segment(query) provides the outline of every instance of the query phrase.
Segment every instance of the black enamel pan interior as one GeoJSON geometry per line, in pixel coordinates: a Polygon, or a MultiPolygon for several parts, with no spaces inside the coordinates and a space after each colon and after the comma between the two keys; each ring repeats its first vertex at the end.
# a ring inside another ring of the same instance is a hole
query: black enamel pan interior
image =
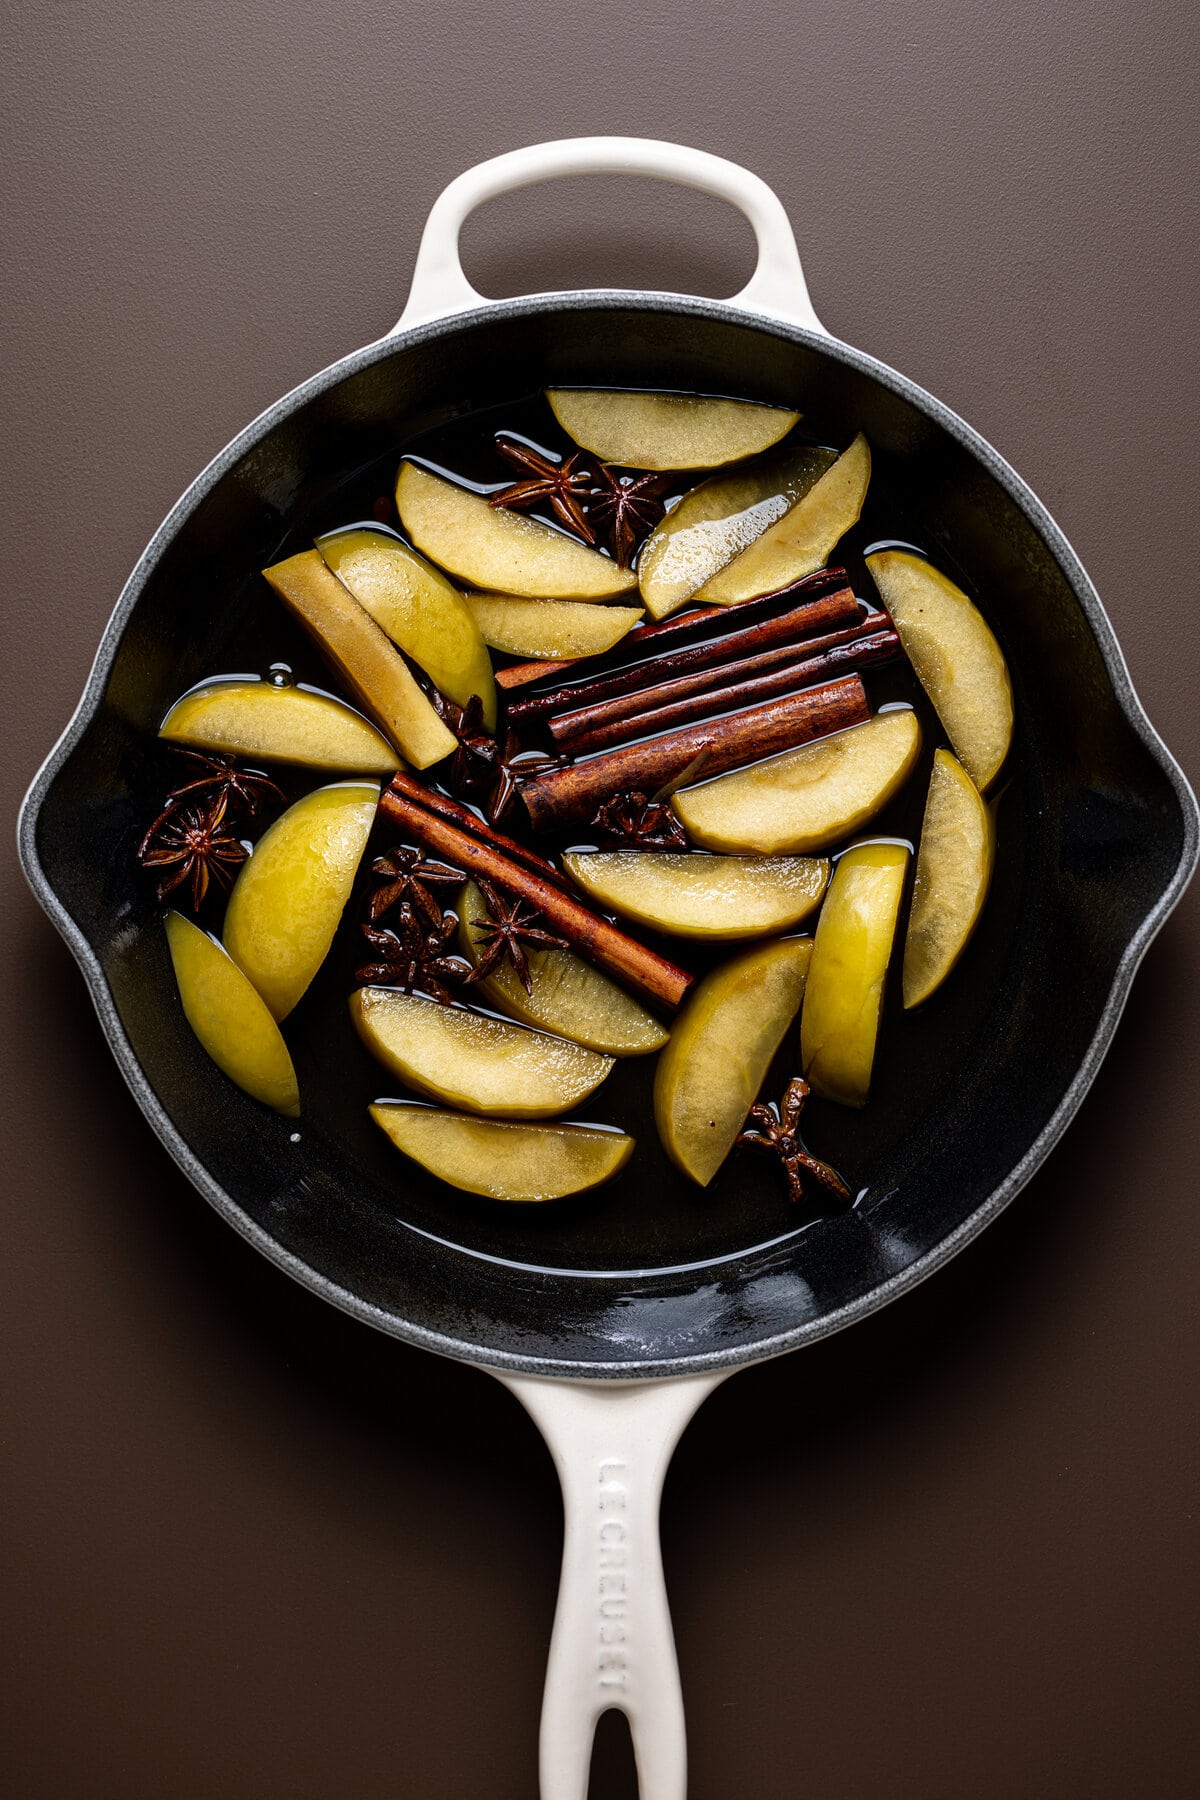
{"type": "Polygon", "coordinates": [[[1134,697],[1115,639],[1083,569],[1043,509],[1003,461],[956,417],[904,379],[849,348],[717,303],[618,293],[513,301],[416,329],[357,353],[294,392],[240,436],[190,489],[142,556],[111,621],[79,712],[32,788],[21,823],[22,856],[34,889],[79,959],[113,1049],[137,1101],[177,1161],[226,1219],[302,1282],[359,1317],[410,1342],[500,1368],[587,1377],[681,1373],[745,1362],[819,1337],[872,1310],[928,1274],[994,1217],[1047,1155],[1097,1072],[1140,958],[1192,873],[1198,850],[1195,800],[1134,697]],[[292,653],[310,680],[323,675],[285,630],[261,646],[246,634],[265,609],[257,570],[348,516],[372,483],[386,487],[398,448],[464,414],[525,400],[547,384],[655,387],[733,394],[801,408],[817,440],[843,444],[861,428],[873,445],[876,519],[904,519],[904,534],[980,596],[1011,665],[1019,725],[1001,800],[997,878],[982,925],[953,982],[904,1028],[903,1051],[884,1047],[872,1106],[859,1117],[828,1108],[812,1125],[820,1146],[863,1191],[851,1212],[819,1221],[791,1215],[754,1159],[734,1160],[705,1194],[677,1178],[656,1146],[643,1071],[624,1064],[612,1079],[613,1109],[639,1136],[638,1161],[615,1188],[554,1208],[502,1208],[450,1192],[398,1157],[366,1119],[365,1104],[389,1085],[353,1040],[344,1013],[349,972],[334,961],[302,1004],[293,1040],[307,1112],[297,1128],[237,1092],[197,1047],[175,1003],[159,910],[134,874],[132,856],[162,771],[153,735],[171,698],[203,674],[292,653]]]}

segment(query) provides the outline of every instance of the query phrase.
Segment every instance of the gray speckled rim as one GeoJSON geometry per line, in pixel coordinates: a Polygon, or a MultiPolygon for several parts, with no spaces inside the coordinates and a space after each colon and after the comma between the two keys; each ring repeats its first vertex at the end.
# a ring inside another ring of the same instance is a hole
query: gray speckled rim
{"type": "Polygon", "coordinates": [[[1095,589],[1068,541],[1038,499],[1005,460],[953,411],[895,370],[838,341],[722,302],[640,291],[604,290],[538,295],[464,311],[365,346],[300,385],[244,428],[193,482],[154,534],[130,576],[107,625],[78,708],[25,796],[18,824],[18,852],[30,887],[80,964],[101,1023],[126,1082],[157,1135],[189,1179],[230,1225],[281,1269],[353,1317],[419,1347],[488,1368],[570,1379],[605,1382],[702,1373],[757,1362],[832,1334],[877,1310],[921,1282],[960,1251],[1012,1201],[1055,1147],[1092,1083],[1112,1039],[1140,961],[1192,878],[1200,852],[1200,812],[1188,781],[1154,729],[1133,687],[1119,644],[1095,589]],[[453,336],[463,325],[546,312],[586,309],[642,309],[747,326],[801,344],[859,371],[914,404],[977,459],[1031,523],[1067,577],[1098,644],[1116,697],[1128,722],[1175,790],[1184,822],[1184,847],[1170,881],[1125,948],[1093,1039],[1064,1097],[1043,1131],[983,1204],[933,1250],[859,1299],[806,1325],[731,1351],[603,1365],[527,1357],[415,1327],[330,1281],[278,1245],[247,1216],[201,1164],[154,1093],[124,1031],[110,990],[95,954],[54,892],[35,848],[37,816],[48,787],[95,717],[126,625],[152,571],[179,528],[228,472],[281,421],[310,400],[396,351],[453,336]]]}

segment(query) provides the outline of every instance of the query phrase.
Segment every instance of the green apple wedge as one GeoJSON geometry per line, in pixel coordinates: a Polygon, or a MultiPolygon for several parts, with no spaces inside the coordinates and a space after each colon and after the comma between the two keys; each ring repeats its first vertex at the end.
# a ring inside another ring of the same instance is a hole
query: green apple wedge
{"type": "Polygon", "coordinates": [[[527,597],[599,601],[629,593],[636,585],[636,576],[607,557],[566,534],[516,512],[492,507],[484,496],[454,484],[411,462],[402,463],[396,485],[396,504],[404,530],[417,549],[455,577],[476,588],[527,597]]]}
{"type": "MultiPolygon", "coordinates": [[[[643,1055],[661,1048],[668,1040],[667,1030],[618,985],[570,950],[530,947],[526,952],[531,987],[528,993],[515,969],[505,960],[475,984],[480,996],[503,1013],[527,1025],[565,1037],[592,1050],[616,1056],[643,1055]]],[[[468,882],[456,907],[459,917],[458,944],[464,956],[476,968],[481,960],[480,930],[491,921],[484,897],[474,882],[468,882]]]]}
{"type": "Polygon", "coordinates": [[[879,842],[855,846],[838,859],[817,926],[801,1024],[801,1059],[813,1091],[848,1106],[863,1107],[869,1092],[885,983],[910,852],[905,844],[879,842]]]}
{"type": "Polygon", "coordinates": [[[829,877],[828,860],[794,856],[768,857],[705,855],[616,850],[565,853],[562,863],[579,886],[604,906],[638,923],[672,935],[711,940],[751,938],[790,929],[817,908],[829,877]]]}
{"type": "Polygon", "coordinates": [[[468,592],[462,596],[473,615],[486,644],[506,654],[534,660],[564,660],[599,655],[614,647],[643,616],[641,608],[558,600],[525,599],[503,594],[468,592]]]}
{"type": "Polygon", "coordinates": [[[422,770],[455,751],[458,740],[438,716],[393,643],[326,565],[316,549],[293,556],[263,571],[266,580],[314,638],[332,664],[398,750],[411,763],[422,770]]]}
{"type": "Polygon", "coordinates": [[[978,608],[952,581],[926,561],[905,550],[886,550],[867,557],[867,566],[894,621],[906,654],[934,706],[960,762],[981,792],[991,784],[1007,756],[1012,736],[1014,712],[1010,678],[1002,651],[978,608]]]}
{"type": "Polygon", "coordinates": [[[803,447],[780,450],[733,471],[717,474],[688,492],[652,531],[638,554],[638,580],[646,609],[654,619],[664,618],[684,603],[788,512],[838,460],[834,451],[803,447]]]}
{"type": "Polygon", "coordinates": [[[464,1191],[509,1203],[541,1203],[589,1190],[612,1178],[628,1161],[636,1142],[624,1133],[574,1124],[526,1124],[479,1118],[405,1101],[386,1101],[370,1106],[370,1115],[398,1149],[441,1180],[464,1191]]]}
{"type": "Polygon", "coordinates": [[[496,729],[497,701],[491,661],[473,612],[449,580],[422,556],[395,537],[381,531],[359,528],[324,535],[316,545],[328,567],[395,644],[423,669],[438,690],[462,708],[478,695],[488,731],[496,729]]]}
{"type": "Polygon", "coordinates": [[[781,1042],[800,1008],[813,945],[810,938],[783,939],[744,952],[705,977],[688,997],[672,1029],[670,1042],[659,1058],[654,1089],[655,1119],[662,1143],[670,1159],[699,1186],[708,1185],[735,1142],[781,1042]]]}
{"type": "Polygon", "coordinates": [[[368,1049],[394,1075],[417,1092],[458,1109],[505,1118],[534,1119],[560,1115],[590,1095],[612,1070],[614,1058],[525,1026],[392,989],[365,986],[350,996],[351,1019],[368,1049]]]}
{"type": "Polygon", "coordinates": [[[293,804],[269,828],[241,868],[230,895],[224,925],[224,946],[263,998],[275,1019],[282,1020],[296,1006],[326,957],[346,903],[375,817],[380,788],[375,784],[347,782],[319,788],[293,804]]]}
{"type": "Polygon", "coordinates": [[[616,466],[658,471],[709,468],[757,454],[779,441],[797,423],[800,413],[750,402],[673,393],[610,390],[552,389],[545,394],[559,424],[576,443],[616,466]]]}
{"type": "Polygon", "coordinates": [[[974,930],[983,907],[991,877],[994,837],[990,813],[973,782],[950,752],[939,748],[935,753],[915,867],[913,897],[905,943],[902,976],[903,1003],[907,1010],[924,1002],[940,986],[959,959],[974,930]]]}
{"type": "Polygon", "coordinates": [[[916,714],[905,707],[880,713],[859,725],[678,793],[671,802],[693,842],[715,851],[760,855],[813,854],[860,830],[894,795],[913,770],[922,738],[916,714]]]}
{"type": "Polygon", "coordinates": [[[236,756],[258,758],[336,772],[389,775],[399,767],[396,751],[367,719],[336,698],[304,685],[276,686],[272,681],[226,679],[209,682],[186,693],[173,705],[160,728],[159,736],[174,743],[236,756]]]}
{"type": "Polygon", "coordinates": [[[693,595],[698,603],[732,605],[781,589],[823,567],[841,538],[859,520],[871,474],[871,455],[866,439],[860,432],[840,458],[776,521],[693,595]]]}
{"type": "Polygon", "coordinates": [[[206,1053],[235,1084],[255,1099],[289,1117],[300,1116],[299,1090],[293,1064],[279,1028],[256,989],[215,939],[176,911],[170,911],[166,920],[167,940],[183,1010],[189,1024],[206,1053]]]}

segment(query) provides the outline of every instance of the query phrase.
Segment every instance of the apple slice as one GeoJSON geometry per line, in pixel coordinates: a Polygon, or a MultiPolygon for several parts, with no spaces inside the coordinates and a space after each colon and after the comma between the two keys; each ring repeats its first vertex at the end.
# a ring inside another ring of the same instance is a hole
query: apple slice
{"type": "Polygon", "coordinates": [[[300,1115],[299,1091],[293,1063],[277,1025],[256,989],[215,939],[176,911],[167,914],[166,931],[171,958],[185,1017],[205,1051],[233,1082],[257,1100],[292,1118],[300,1115]]]}
{"type": "MultiPolygon", "coordinates": [[[[481,995],[499,1010],[524,1023],[562,1036],[594,1050],[616,1056],[639,1055],[655,1051],[668,1041],[668,1033],[654,1017],[600,971],[569,950],[532,948],[526,951],[533,991],[528,993],[511,964],[503,962],[476,984],[481,995]]],[[[486,902],[473,881],[466,886],[458,903],[460,950],[475,967],[482,955],[477,927],[489,921],[486,902]]]]}
{"type": "Polygon", "coordinates": [[[672,1161],[699,1185],[706,1186],[721,1165],[742,1128],[774,1056],[799,1009],[812,952],[812,939],[785,939],[744,952],[705,977],[688,998],[673,1027],[670,1042],[658,1061],[654,1091],[655,1117],[661,1141],[672,1161]]]}
{"type": "Polygon", "coordinates": [[[560,425],[574,441],[612,465],[649,470],[708,468],[754,455],[779,441],[797,422],[800,413],[750,402],[667,393],[571,389],[547,390],[546,397],[560,425]]]}
{"type": "Polygon", "coordinates": [[[703,939],[747,938],[781,931],[797,924],[818,905],[829,877],[829,862],[807,857],[752,857],[627,851],[566,853],[561,860],[573,879],[600,904],[644,925],[670,934],[703,939]]]}
{"type": "Polygon", "coordinates": [[[609,558],[564,533],[514,511],[492,508],[485,497],[456,485],[408,461],[400,466],[395,501],[405,530],[419,550],[471,586],[533,598],[556,598],[597,601],[625,594],[636,586],[636,576],[609,558]]]}
{"type": "Polygon", "coordinates": [[[801,1058],[807,1077],[815,1092],[849,1106],[864,1106],[869,1090],[885,983],[910,851],[904,844],[881,842],[857,846],[839,857],[816,931],[801,1024],[801,1058]]]}
{"type": "Polygon", "coordinates": [[[837,460],[834,452],[804,447],[762,458],[749,467],[712,477],[687,493],[653,530],[638,555],[638,575],[642,596],[651,617],[662,618],[674,611],[789,511],[837,460]]]}
{"type": "Polygon", "coordinates": [[[496,693],[490,657],[472,610],[445,576],[410,547],[388,533],[360,528],[328,534],[316,542],[326,564],[393,642],[421,667],[439,691],[464,708],[474,695],[481,700],[486,728],[494,732],[496,721],[496,693]]]}
{"type": "Polygon", "coordinates": [[[567,1111],[594,1091],[611,1071],[613,1058],[524,1026],[392,989],[364,987],[350,996],[351,1018],[368,1049],[394,1074],[419,1093],[468,1111],[521,1119],[548,1117],[567,1111]]]}
{"type": "Polygon", "coordinates": [[[276,1021],[286,1017],[307,989],[326,956],[344,908],[375,817],[380,788],[374,784],[346,782],[316,789],[288,808],[265,833],[238,874],[228,901],[224,929],[225,948],[262,996],[276,1021]]]}
{"type": "Polygon", "coordinates": [[[292,557],[263,571],[265,578],[312,635],[338,671],[402,754],[418,768],[426,768],[457,749],[457,738],[439,718],[401,656],[385,634],[325,564],[318,550],[311,550],[292,557]]]}
{"type": "Polygon", "coordinates": [[[366,719],[336,698],[302,685],[275,686],[271,681],[227,679],[210,682],[191,690],[174,704],[160,728],[159,736],[170,741],[222,753],[350,773],[389,775],[399,767],[395,750],[366,719]]]}
{"type": "Polygon", "coordinates": [[[1011,684],[1003,653],[979,610],[957,586],[926,561],[907,551],[888,550],[866,557],[867,566],[894,621],[905,651],[935,708],[960,761],[979,790],[988,788],[1005,760],[1011,742],[1014,710],[1011,684]]]}
{"type": "Polygon", "coordinates": [[[879,713],[867,722],[676,794],[671,802],[693,842],[713,850],[770,855],[819,851],[860,829],[892,797],[913,769],[922,736],[916,714],[906,708],[879,713]]]}
{"type": "Polygon", "coordinates": [[[731,605],[781,589],[824,566],[837,543],[858,520],[865,499],[871,471],[871,457],[866,438],[860,433],[842,455],[780,518],[694,594],[700,603],[731,605]]]}
{"type": "Polygon", "coordinates": [[[993,829],[988,810],[973,782],[950,752],[939,748],[935,753],[915,869],[913,898],[906,937],[902,973],[903,1002],[906,1009],[919,1005],[939,987],[954,966],[972,934],[986,898],[993,862],[993,829]]]}
{"type": "Polygon", "coordinates": [[[590,603],[518,598],[509,595],[469,592],[463,596],[487,645],[506,654],[537,660],[570,660],[601,654],[615,646],[643,616],[642,608],[594,605],[590,603]]]}
{"type": "Polygon", "coordinates": [[[636,1142],[624,1133],[572,1124],[543,1125],[502,1122],[434,1109],[416,1102],[388,1101],[370,1106],[370,1115],[398,1149],[445,1182],[465,1191],[505,1202],[544,1202],[594,1188],[617,1173],[628,1162],[636,1142]]]}

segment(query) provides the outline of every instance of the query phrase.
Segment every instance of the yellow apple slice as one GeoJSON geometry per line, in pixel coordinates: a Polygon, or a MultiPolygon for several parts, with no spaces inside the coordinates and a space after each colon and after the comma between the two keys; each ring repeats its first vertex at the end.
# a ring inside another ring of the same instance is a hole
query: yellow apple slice
{"type": "Polygon", "coordinates": [[[939,987],[954,966],[972,934],[986,898],[993,863],[993,830],[988,810],[973,782],[950,752],[940,748],[935,753],[915,869],[913,897],[906,937],[902,973],[903,1002],[906,1009],[919,1005],[939,987]]]}
{"type": "Polygon", "coordinates": [[[699,603],[731,605],[780,589],[825,566],[836,544],[858,520],[865,499],[871,471],[870,449],[861,432],[847,449],[789,510],[693,595],[699,603]]]}
{"type": "Polygon", "coordinates": [[[294,1068],[281,1033],[260,995],[218,942],[178,912],[171,911],[166,920],[167,939],[183,1010],[190,1026],[207,1054],[237,1086],[259,1101],[292,1118],[300,1115],[299,1091],[294,1068]]]}
{"type": "Polygon", "coordinates": [[[405,758],[421,769],[455,751],[458,740],[437,715],[399,653],[382,630],[329,569],[316,549],[290,558],[263,571],[265,578],[315,639],[333,665],[405,758]]]}
{"type": "Polygon", "coordinates": [[[559,423],[574,441],[611,464],[648,470],[710,468],[755,454],[778,442],[797,422],[800,413],[750,402],[667,393],[569,389],[547,390],[546,397],[559,423]]]}
{"type": "Polygon", "coordinates": [[[503,1122],[433,1109],[418,1103],[390,1101],[371,1105],[370,1114],[396,1147],[441,1180],[464,1191],[507,1202],[544,1202],[591,1189],[613,1177],[628,1161],[636,1142],[624,1133],[571,1124],[544,1125],[503,1122]]]}
{"type": "Polygon", "coordinates": [[[868,1097],[886,977],[909,856],[906,845],[882,842],[857,846],[839,857],[817,927],[801,1024],[801,1058],[808,1079],[815,1092],[848,1106],[861,1107],[868,1097]]]}
{"type": "Polygon", "coordinates": [[[472,610],[445,576],[406,544],[384,532],[360,528],[328,534],[317,541],[317,547],[329,568],[395,644],[423,669],[438,690],[463,708],[478,695],[488,730],[494,732],[496,721],[496,693],[490,657],[472,610]]]}
{"type": "Polygon", "coordinates": [[[655,1118],[662,1144],[673,1162],[699,1185],[706,1187],[731,1149],[755,1100],[773,1058],[801,1005],[812,948],[811,938],[785,939],[746,951],[705,977],[689,996],[672,1029],[670,1042],[658,1061],[654,1091],[655,1118]]]}
{"type": "MultiPolygon", "coordinates": [[[[669,1037],[663,1026],[618,985],[570,950],[529,948],[526,953],[533,992],[528,993],[512,965],[504,961],[475,985],[481,996],[501,1011],[525,1024],[563,1036],[594,1050],[616,1056],[641,1055],[660,1049],[669,1037]]],[[[488,922],[488,909],[477,885],[468,882],[457,905],[459,919],[458,946],[474,967],[482,956],[479,928],[488,922]]]]}
{"type": "Polygon", "coordinates": [[[677,609],[791,509],[838,459],[832,451],[804,447],[761,458],[749,467],[712,477],[687,493],[653,530],[638,555],[638,583],[648,612],[658,619],[677,609]]]}
{"type": "Polygon", "coordinates": [[[591,603],[517,598],[510,595],[468,592],[464,597],[486,644],[504,653],[533,660],[568,660],[601,654],[615,646],[643,616],[641,608],[596,605],[591,603]]]}
{"type": "Polygon", "coordinates": [[[224,928],[224,947],[261,995],[276,1020],[284,1019],[304,994],[324,960],[341,917],[375,817],[380,790],[373,784],[347,782],[317,789],[288,808],[266,832],[239,873],[228,902],[224,928]]]}
{"type": "Polygon", "coordinates": [[[188,692],[174,704],[160,728],[159,736],[173,742],[221,753],[350,773],[389,775],[399,766],[395,750],[366,719],[339,700],[311,688],[291,684],[277,687],[271,681],[230,679],[209,682],[188,692]]]}
{"type": "Polygon", "coordinates": [[[669,934],[702,939],[741,939],[778,932],[796,925],[818,905],[829,877],[828,861],[798,856],[762,857],[619,851],[564,854],[562,861],[573,879],[603,906],[637,922],[669,934]]]}
{"type": "Polygon", "coordinates": [[[599,552],[557,530],[514,511],[491,507],[485,497],[460,487],[410,462],[401,465],[396,488],[396,503],[404,529],[418,549],[449,572],[474,587],[533,598],[557,598],[587,601],[605,600],[628,592],[636,586],[636,576],[599,552]]]}
{"type": "Polygon", "coordinates": [[[912,770],[920,748],[920,729],[916,714],[906,708],[882,712],[865,723],[675,794],[671,803],[693,841],[711,850],[768,855],[813,853],[857,831],[892,798],[912,770]]]}
{"type": "Polygon", "coordinates": [[[1008,669],[998,643],[979,610],[957,586],[926,561],[907,551],[888,549],[865,559],[914,669],[935,708],[960,762],[981,792],[993,781],[1008,753],[1013,727],[1013,699],[1008,669]]]}
{"type": "Polygon", "coordinates": [[[390,989],[365,987],[350,996],[351,1017],[366,1046],[388,1070],[419,1093],[461,1109],[507,1118],[534,1119],[562,1114],[591,1094],[611,1071],[614,1058],[521,1025],[390,989]]]}

